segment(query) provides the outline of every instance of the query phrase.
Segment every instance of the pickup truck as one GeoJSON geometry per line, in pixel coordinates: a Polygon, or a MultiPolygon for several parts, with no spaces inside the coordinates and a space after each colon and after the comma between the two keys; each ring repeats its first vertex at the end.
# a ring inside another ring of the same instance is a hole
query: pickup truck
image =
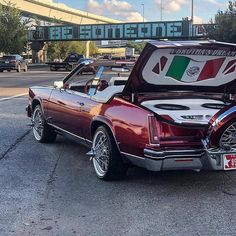
{"type": "Polygon", "coordinates": [[[77,65],[79,60],[85,57],[84,56],[83,54],[82,54],[72,53],[68,55],[63,62],[49,62],[45,64],[48,64],[50,66],[50,70],[53,71],[57,71],[59,69],[64,69],[70,71],[77,65]]]}

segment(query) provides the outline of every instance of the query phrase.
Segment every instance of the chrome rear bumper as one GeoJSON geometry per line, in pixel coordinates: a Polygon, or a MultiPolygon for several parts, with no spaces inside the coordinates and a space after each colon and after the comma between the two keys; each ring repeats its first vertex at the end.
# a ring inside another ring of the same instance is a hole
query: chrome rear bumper
{"type": "Polygon", "coordinates": [[[149,149],[144,149],[144,157],[139,157],[125,153],[125,155],[133,164],[147,169],[152,171],[173,170],[189,170],[187,169],[196,170],[206,169],[209,170],[224,170],[223,158],[223,154],[236,154],[236,150],[232,150],[212,149],[207,149],[185,150],[174,150],[156,151],[149,149]]]}
{"type": "Polygon", "coordinates": [[[201,157],[205,154],[205,150],[201,149],[197,150],[177,150],[159,151],[155,151],[148,149],[144,149],[144,156],[149,158],[158,160],[162,159],[171,158],[175,158],[182,157],[180,158],[187,157],[201,157]]]}

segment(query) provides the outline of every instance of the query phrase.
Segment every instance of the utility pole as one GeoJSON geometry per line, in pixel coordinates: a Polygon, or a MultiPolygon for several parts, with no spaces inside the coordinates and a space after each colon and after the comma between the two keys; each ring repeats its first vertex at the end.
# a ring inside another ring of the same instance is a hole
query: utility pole
{"type": "Polygon", "coordinates": [[[191,4],[191,20],[193,24],[194,21],[194,0],[190,0],[192,1],[191,4]]]}
{"type": "Polygon", "coordinates": [[[140,4],[142,5],[143,15],[143,23],[145,21],[144,14],[144,3],[140,4]]]}
{"type": "Polygon", "coordinates": [[[163,7],[162,0],[160,0],[160,18],[161,22],[163,19],[163,15],[162,12],[163,14],[162,10],[163,12],[163,7]]]}

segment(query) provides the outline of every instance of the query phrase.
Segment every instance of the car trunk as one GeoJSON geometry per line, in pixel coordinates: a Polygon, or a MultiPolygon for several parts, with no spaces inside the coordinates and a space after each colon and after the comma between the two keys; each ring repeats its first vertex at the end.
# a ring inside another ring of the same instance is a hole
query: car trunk
{"type": "Polygon", "coordinates": [[[149,111],[151,115],[151,119],[149,119],[149,134],[152,138],[156,135],[157,143],[153,138],[150,148],[159,149],[159,148],[174,149],[189,147],[196,149],[203,148],[202,140],[206,138],[210,123],[212,123],[212,119],[214,119],[225,110],[232,106],[233,101],[223,95],[225,94],[212,94],[202,93],[197,95],[187,92],[170,92],[168,93],[159,93],[159,95],[151,94],[144,94],[138,98],[137,103],[144,109],[149,111]]]}
{"type": "Polygon", "coordinates": [[[205,138],[211,122],[212,118],[220,114],[235,102],[235,96],[236,86],[235,82],[236,76],[236,49],[235,45],[223,43],[202,41],[198,42],[164,42],[148,43],[139,58],[127,82],[123,91],[123,96],[128,98],[133,102],[138,102],[140,106],[150,111],[154,116],[156,120],[156,124],[152,121],[151,125],[156,127],[156,131],[158,134],[158,145],[168,146],[170,148],[173,146],[202,146],[201,140],[205,138]]]}

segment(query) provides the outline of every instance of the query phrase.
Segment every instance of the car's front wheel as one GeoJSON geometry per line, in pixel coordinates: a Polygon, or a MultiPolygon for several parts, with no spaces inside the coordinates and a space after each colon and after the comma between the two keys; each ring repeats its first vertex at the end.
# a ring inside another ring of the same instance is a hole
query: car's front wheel
{"type": "Polygon", "coordinates": [[[118,150],[117,146],[113,137],[111,133],[106,127],[102,126],[100,126],[96,131],[94,135],[92,148],[93,152],[93,164],[96,174],[100,179],[107,180],[115,180],[124,178],[126,174],[127,170],[127,165],[124,163],[122,158],[118,150]]]}
{"type": "Polygon", "coordinates": [[[55,141],[56,137],[57,134],[49,127],[45,120],[43,116],[43,113],[41,108],[40,105],[37,105],[34,110],[32,115],[33,133],[35,138],[38,142],[45,143],[50,143],[54,141],[55,141]]]}

